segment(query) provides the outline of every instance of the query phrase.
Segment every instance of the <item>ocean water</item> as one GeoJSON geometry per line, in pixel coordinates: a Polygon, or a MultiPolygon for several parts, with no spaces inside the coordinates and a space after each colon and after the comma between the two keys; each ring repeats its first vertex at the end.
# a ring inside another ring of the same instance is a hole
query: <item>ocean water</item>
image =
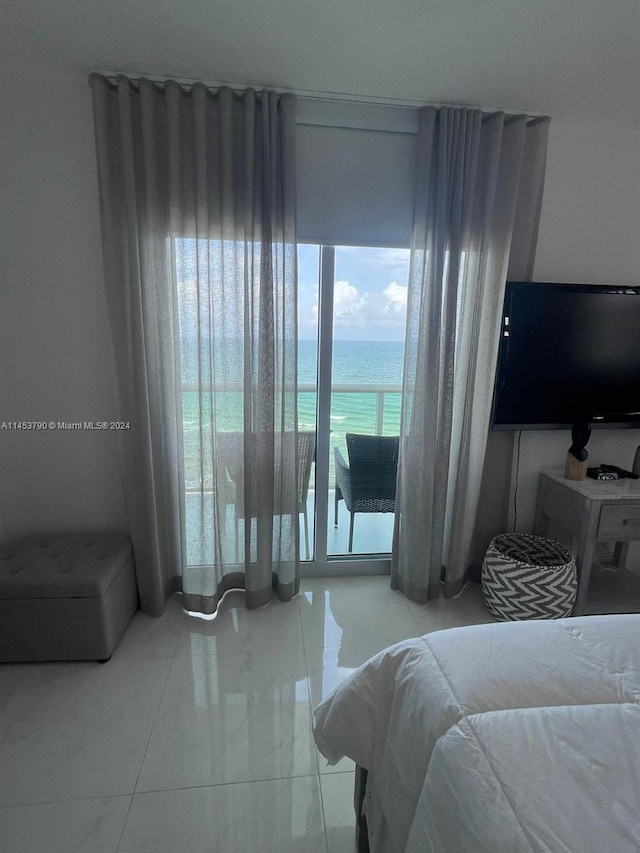
{"type": "MultiPolygon", "coordinates": [[[[332,385],[353,385],[358,386],[401,385],[403,362],[403,343],[396,341],[333,341],[332,385]]],[[[212,482],[212,462],[206,448],[211,446],[210,428],[205,427],[201,444],[199,423],[211,424],[212,402],[210,395],[199,395],[194,391],[184,391],[183,396],[183,423],[187,487],[197,487],[202,480],[208,485],[212,482]]],[[[338,446],[346,459],[346,443],[345,436],[347,432],[375,434],[378,396],[375,392],[361,389],[357,392],[341,393],[333,391],[331,403],[330,483],[333,482],[333,447],[338,446]]],[[[216,419],[223,429],[242,430],[242,395],[236,392],[226,392],[218,395],[216,402],[216,419]]],[[[315,385],[317,376],[317,345],[315,341],[300,340],[298,356],[298,381],[300,385],[315,385]]],[[[385,393],[383,400],[382,435],[399,435],[401,395],[399,391],[385,393]]],[[[298,418],[300,431],[316,429],[316,392],[299,392],[298,397],[298,418]]],[[[190,370],[183,376],[187,383],[190,378],[190,370]]]]}
{"type": "MultiPolygon", "coordinates": [[[[403,343],[394,341],[334,341],[332,369],[332,386],[356,385],[360,386],[401,385],[403,361],[403,343]]],[[[346,448],[344,437],[347,432],[375,434],[378,396],[374,391],[360,391],[356,393],[332,392],[331,411],[331,445],[336,444],[345,454],[346,448]]],[[[299,341],[298,378],[299,384],[315,383],[317,374],[317,354],[316,341],[299,341]]],[[[383,434],[391,435],[398,434],[400,422],[400,392],[386,393],[383,399],[383,434]]],[[[298,397],[299,430],[315,429],[316,417],[316,394],[301,392],[298,397]]]]}

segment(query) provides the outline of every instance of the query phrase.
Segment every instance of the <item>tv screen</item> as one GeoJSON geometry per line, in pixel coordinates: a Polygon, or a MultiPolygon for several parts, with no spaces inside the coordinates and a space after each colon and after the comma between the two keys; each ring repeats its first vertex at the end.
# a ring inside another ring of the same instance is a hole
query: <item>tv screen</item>
{"type": "Polygon", "coordinates": [[[640,288],[590,285],[508,282],[505,296],[493,408],[493,429],[536,429],[567,428],[578,422],[611,426],[640,426],[640,288]]]}

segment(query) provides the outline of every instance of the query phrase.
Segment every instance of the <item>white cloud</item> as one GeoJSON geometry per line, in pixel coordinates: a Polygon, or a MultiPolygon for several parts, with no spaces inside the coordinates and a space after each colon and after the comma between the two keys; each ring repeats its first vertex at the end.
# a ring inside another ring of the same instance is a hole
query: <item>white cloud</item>
{"type": "Polygon", "coordinates": [[[356,287],[352,285],[347,281],[336,281],[334,285],[334,325],[363,326],[367,312],[369,299],[373,294],[359,292],[356,287]]]}
{"type": "MultiPolygon", "coordinates": [[[[382,292],[361,291],[347,280],[337,280],[334,285],[334,325],[337,329],[341,328],[364,329],[370,328],[403,330],[404,326],[407,300],[407,287],[395,281],[390,282],[382,292]]],[[[305,326],[318,324],[318,293],[316,289],[315,296],[315,303],[311,308],[310,313],[302,316],[301,321],[305,326]]]]}
{"type": "Polygon", "coordinates": [[[383,292],[388,301],[385,306],[385,311],[389,314],[401,315],[404,318],[406,312],[407,300],[407,286],[398,284],[398,282],[394,281],[387,286],[383,292]]]}
{"type": "Polygon", "coordinates": [[[377,268],[385,268],[388,274],[406,279],[408,275],[410,253],[409,249],[396,248],[396,249],[385,248],[375,251],[367,260],[372,267],[377,268]]]}

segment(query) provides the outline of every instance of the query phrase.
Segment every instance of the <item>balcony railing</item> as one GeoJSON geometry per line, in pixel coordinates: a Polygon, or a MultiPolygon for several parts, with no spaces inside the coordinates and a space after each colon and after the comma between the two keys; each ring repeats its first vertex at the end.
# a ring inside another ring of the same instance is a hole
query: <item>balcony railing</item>
{"type": "MultiPolygon", "coordinates": [[[[383,435],[399,435],[401,386],[388,384],[337,384],[332,386],[331,425],[331,447],[337,446],[346,457],[346,443],[345,436],[347,432],[383,435]],[[343,398],[342,405],[338,398],[343,398]]],[[[183,399],[184,411],[184,428],[186,491],[200,491],[203,474],[205,491],[210,484],[210,472],[203,471],[200,464],[200,451],[199,430],[195,429],[190,436],[188,427],[189,423],[198,424],[200,407],[194,405],[199,387],[196,383],[182,385],[183,395],[194,393],[194,402],[183,399]],[[190,409],[194,415],[189,419],[190,409]]],[[[297,385],[298,397],[299,429],[303,430],[316,429],[316,385],[312,383],[301,383],[297,385]]],[[[231,404],[224,430],[237,431],[241,426],[235,423],[234,412],[243,410],[239,399],[236,407],[231,404]]],[[[242,395],[242,386],[234,382],[216,387],[215,394],[233,394],[242,395]]],[[[203,420],[205,438],[210,430],[210,411],[205,400],[203,420]]],[[[332,450],[329,460],[329,475],[331,484],[334,478],[334,455],[332,450]]]]}
{"type": "MultiPolygon", "coordinates": [[[[340,385],[332,385],[331,390],[332,396],[335,394],[371,394],[375,395],[376,403],[375,412],[376,410],[373,434],[379,435],[383,434],[384,422],[384,405],[385,395],[390,394],[400,394],[401,390],[401,385],[344,384],[340,385]]],[[[305,393],[310,393],[315,394],[317,387],[313,384],[298,384],[298,394],[305,393]]]]}

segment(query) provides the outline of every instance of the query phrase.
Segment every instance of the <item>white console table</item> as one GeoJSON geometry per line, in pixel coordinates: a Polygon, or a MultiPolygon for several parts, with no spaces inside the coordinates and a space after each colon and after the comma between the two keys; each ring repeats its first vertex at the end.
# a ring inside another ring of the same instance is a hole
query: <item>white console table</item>
{"type": "Polygon", "coordinates": [[[615,556],[618,564],[625,565],[629,542],[640,539],[640,480],[625,479],[609,481],[599,481],[588,478],[581,481],[566,480],[562,470],[546,470],[541,472],[535,522],[535,533],[561,542],[571,549],[576,559],[578,571],[578,592],[573,616],[584,615],[596,542],[616,542],[615,556]]]}

